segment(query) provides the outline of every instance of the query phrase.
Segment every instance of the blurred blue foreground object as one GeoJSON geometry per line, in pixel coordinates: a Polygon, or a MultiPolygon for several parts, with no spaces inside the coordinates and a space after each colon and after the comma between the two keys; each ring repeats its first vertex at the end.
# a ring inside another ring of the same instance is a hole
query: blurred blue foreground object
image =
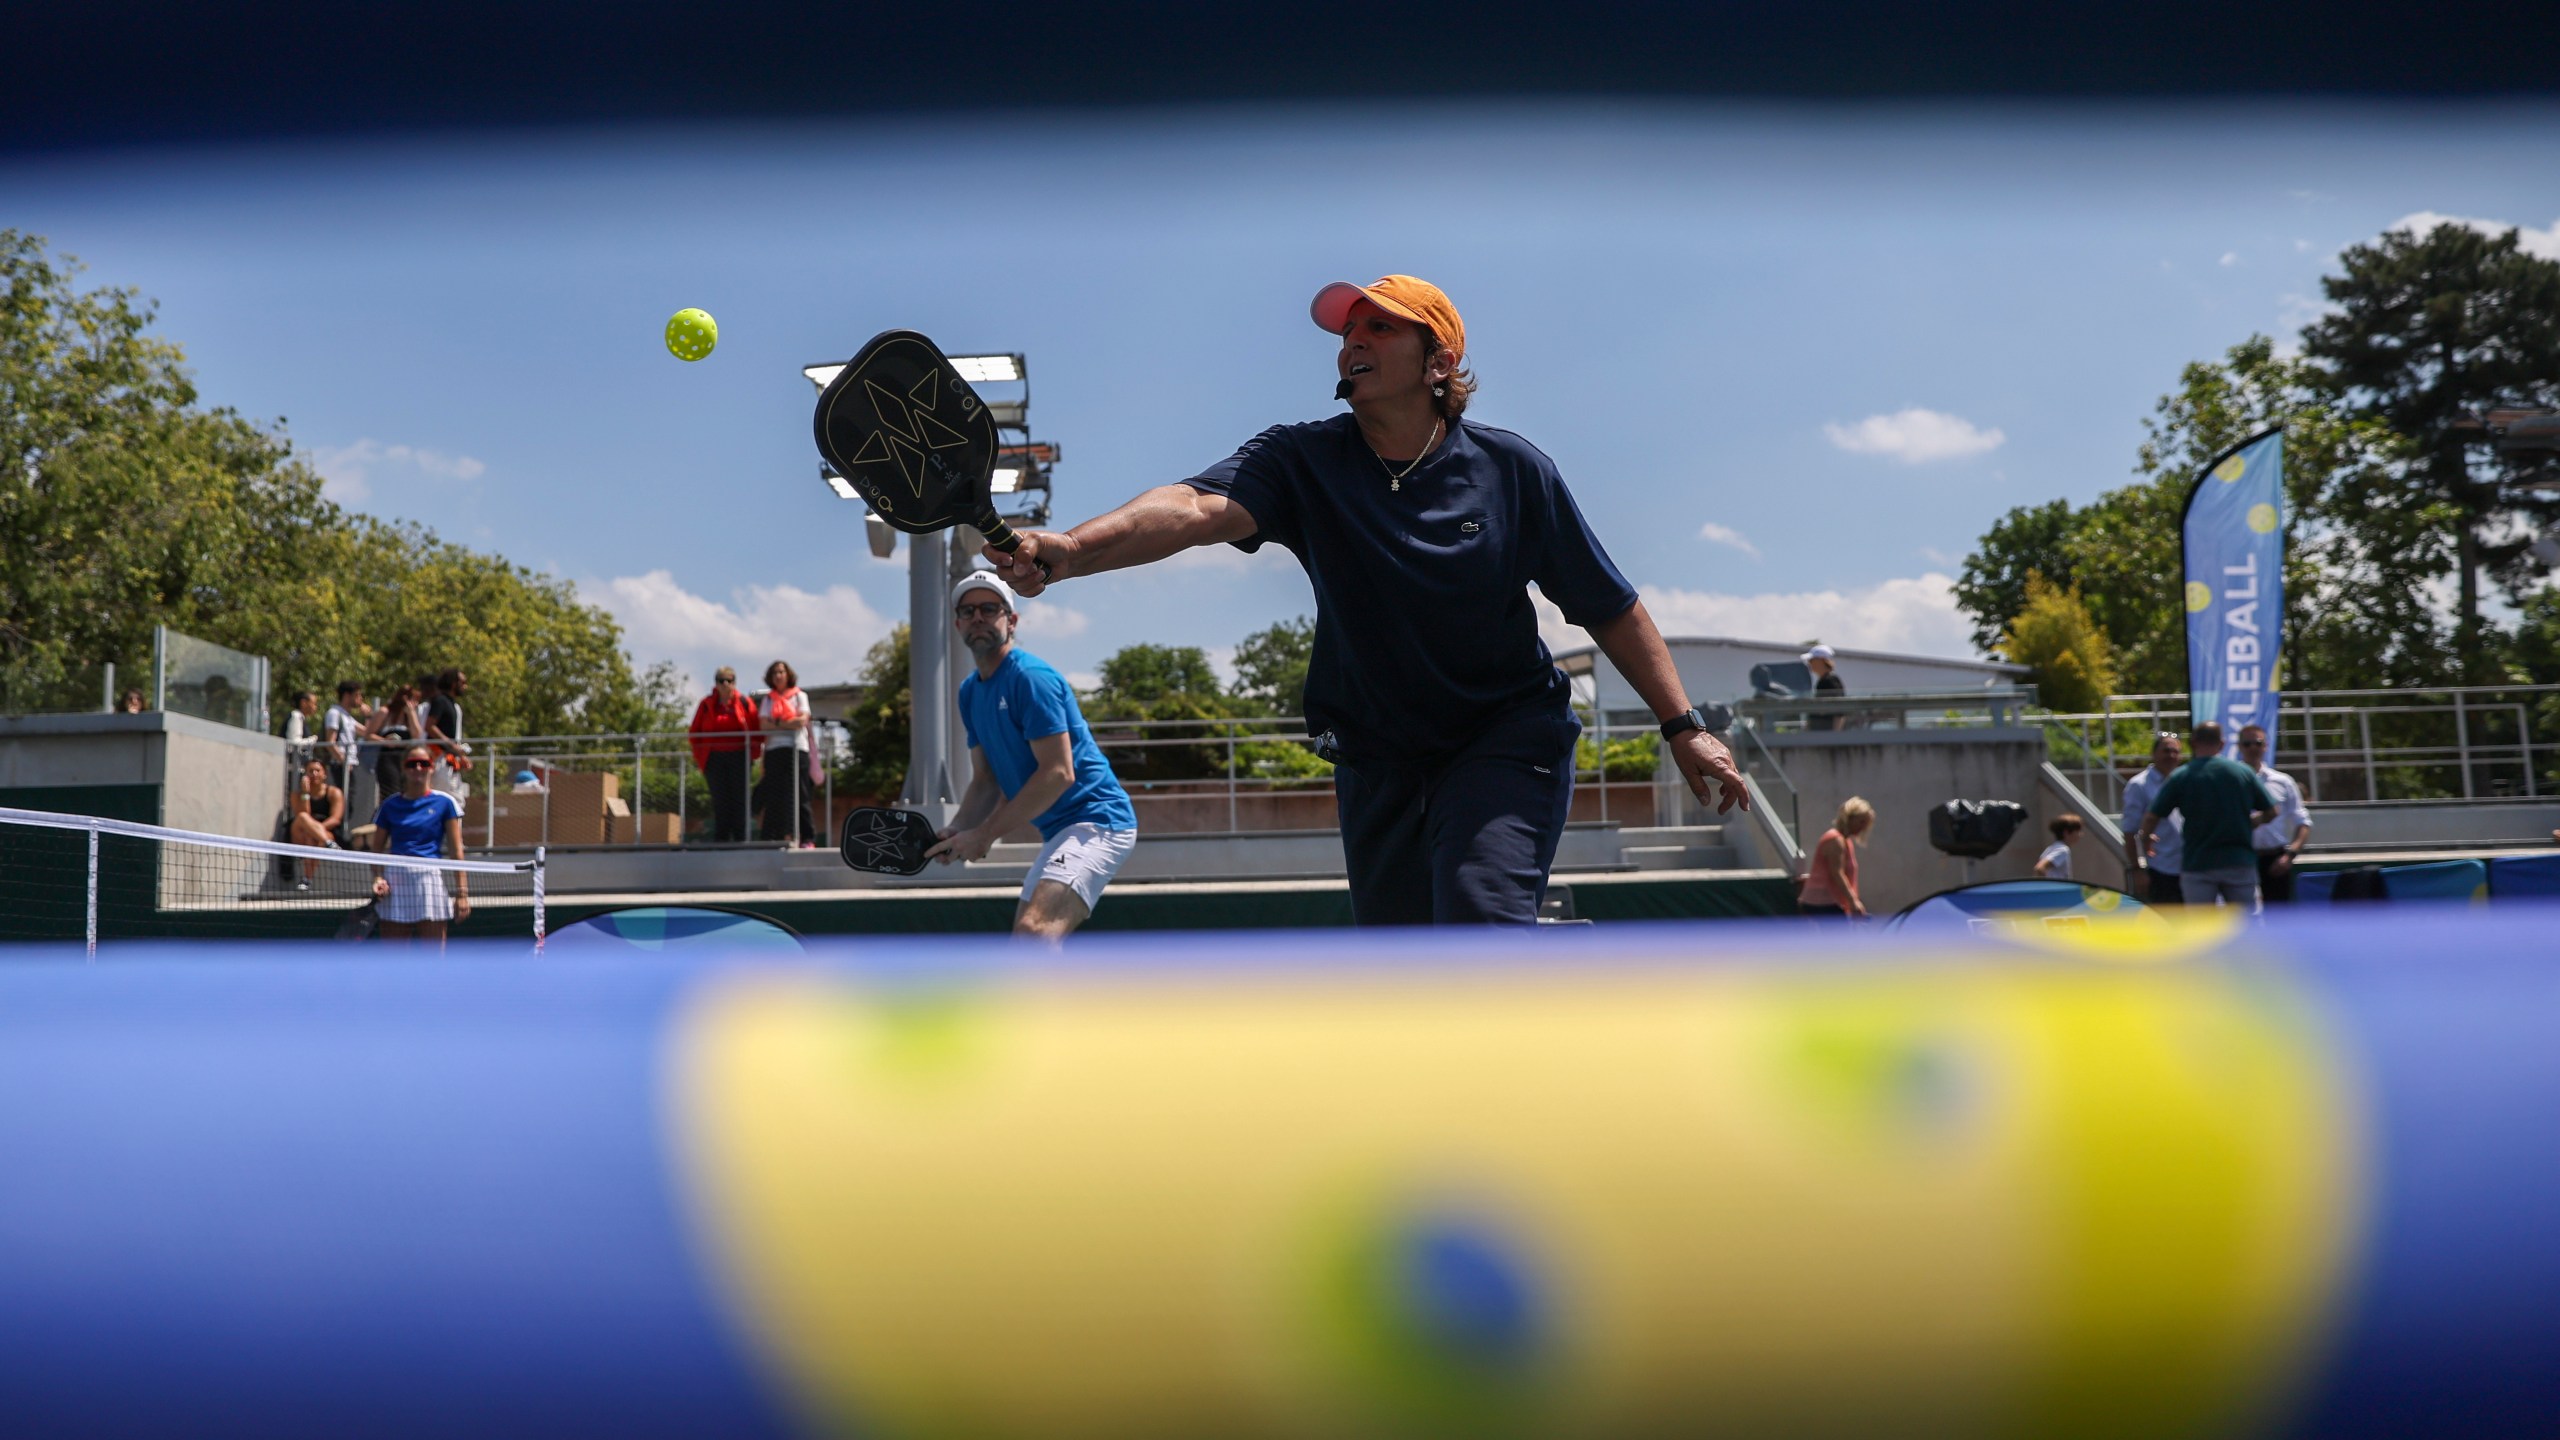
{"type": "Polygon", "coordinates": [[[542,958],[347,960],[337,948],[140,946],[0,956],[0,1433],[19,1436],[1477,1436],[2504,1437],[2560,1433],[2560,1143],[2560,965],[2551,907],[2315,909],[2258,926],[2089,904],[1951,911],[1948,927],[1878,933],[1736,922],[1558,931],[1103,937],[1057,951],[987,940],[819,940],[793,955],[751,925],[625,912],[542,958]]]}

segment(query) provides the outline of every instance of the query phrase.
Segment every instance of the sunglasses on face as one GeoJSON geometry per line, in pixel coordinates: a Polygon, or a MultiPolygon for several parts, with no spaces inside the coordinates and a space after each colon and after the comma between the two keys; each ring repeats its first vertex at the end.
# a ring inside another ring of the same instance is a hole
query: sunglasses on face
{"type": "Polygon", "coordinates": [[[403,770],[432,770],[434,766],[432,761],[409,761],[403,763],[403,770]]]}
{"type": "Polygon", "coordinates": [[[999,602],[983,602],[979,603],[958,605],[955,610],[956,618],[965,619],[976,617],[993,618],[1007,613],[1007,607],[999,602]]]}

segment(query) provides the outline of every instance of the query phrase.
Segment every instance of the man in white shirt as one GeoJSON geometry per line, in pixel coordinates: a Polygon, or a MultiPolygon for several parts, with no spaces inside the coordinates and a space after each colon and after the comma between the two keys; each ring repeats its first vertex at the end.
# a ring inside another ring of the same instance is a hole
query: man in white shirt
{"type": "Polygon", "coordinates": [[[2294,898],[2294,866],[2312,826],[2297,783],[2285,773],[2267,764],[2268,738],[2264,728],[2255,724],[2242,727],[2238,736],[2239,760],[2253,769],[2278,807],[2276,818],[2252,831],[2252,847],[2256,852],[2262,898],[2265,903],[2291,903],[2294,898]]]}
{"type": "Polygon", "coordinates": [[[2182,848],[2178,816],[2164,816],[2155,829],[2149,856],[2145,856],[2139,830],[2153,799],[2182,761],[2183,748],[2178,736],[2166,731],[2156,734],[2151,765],[2124,785],[2122,829],[2128,866],[2128,889],[2150,905],[2182,904],[2182,848]]]}

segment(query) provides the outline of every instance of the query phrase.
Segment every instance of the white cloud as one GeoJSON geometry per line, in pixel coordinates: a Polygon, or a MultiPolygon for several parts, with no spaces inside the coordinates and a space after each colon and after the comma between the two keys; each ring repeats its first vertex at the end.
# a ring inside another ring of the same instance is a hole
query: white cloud
{"type": "Polygon", "coordinates": [[[1203,647],[1204,657],[1222,684],[1232,686],[1236,680],[1235,658],[1237,647],[1232,645],[1212,645],[1203,647]]]}
{"type": "Polygon", "coordinates": [[[1072,636],[1084,633],[1089,626],[1089,618],[1083,611],[1041,600],[1030,600],[1019,603],[1020,627],[1026,638],[1033,636],[1048,638],[1072,636]]]}
{"type": "Polygon", "coordinates": [[[2237,252],[2226,252],[2220,257],[2218,264],[2224,267],[2234,267],[2240,263],[2240,258],[2237,252]]]}
{"type": "Polygon", "coordinates": [[[1065,673],[1064,677],[1073,689],[1082,692],[1090,691],[1100,687],[1101,681],[1098,673],[1090,671],[1072,671],[1065,673]]]}
{"type": "Polygon", "coordinates": [[[313,465],[324,478],[324,495],[342,504],[359,504],[371,498],[377,471],[406,472],[386,479],[412,483],[420,477],[442,480],[471,481],[485,473],[486,465],[478,459],[362,437],[349,445],[314,447],[308,452],[313,465]]]}
{"type": "Polygon", "coordinates": [[[1983,429],[1960,417],[1913,406],[1889,415],[1873,415],[1850,426],[1827,424],[1824,432],[1835,446],[1854,453],[1886,455],[1910,465],[1989,452],[2005,442],[2005,433],[1996,428],[1983,429]]]}
{"type": "Polygon", "coordinates": [[[2303,238],[2296,238],[2293,242],[2293,247],[2296,253],[2308,253],[2312,247],[2310,240],[2303,238]]]}
{"type": "Polygon", "coordinates": [[[1754,544],[1739,532],[1718,523],[1708,522],[1702,526],[1699,532],[1699,538],[1738,550],[1755,558],[1760,558],[1760,553],[1754,544]]]}
{"type": "MultiPolygon", "coordinates": [[[[1708,635],[1796,644],[1815,636],[1842,647],[1971,658],[1970,623],[1955,606],[1950,576],[1935,571],[1849,590],[1730,594],[1645,585],[1638,592],[1659,629],[1667,636],[1708,635]]],[[[1587,633],[1565,622],[1560,611],[1541,596],[1536,598],[1542,636],[1553,650],[1591,644],[1587,633]]]]}
{"type": "MultiPolygon", "coordinates": [[[[806,684],[827,684],[854,678],[869,647],[889,632],[892,624],[850,586],[832,586],[820,594],[789,585],[741,587],[726,602],[688,592],[665,569],[579,586],[582,600],[607,608],[624,627],[628,652],[643,665],[663,657],[673,659],[699,685],[722,664],[736,666],[743,680],[756,675],[775,657],[789,660],[806,684]]],[[[1058,612],[1076,617],[1070,623],[1081,629],[1083,617],[1072,610],[1058,612]]]]}
{"type": "Polygon", "coordinates": [[[2555,220],[2551,226],[2538,230],[2502,221],[2447,215],[2431,211],[2419,211],[2406,216],[2386,227],[2384,233],[2403,231],[2422,238],[2441,225],[2453,225],[2494,237],[2513,229],[2518,232],[2519,247],[2524,253],[2552,260],[2560,260],[2560,220],[2555,220]]]}

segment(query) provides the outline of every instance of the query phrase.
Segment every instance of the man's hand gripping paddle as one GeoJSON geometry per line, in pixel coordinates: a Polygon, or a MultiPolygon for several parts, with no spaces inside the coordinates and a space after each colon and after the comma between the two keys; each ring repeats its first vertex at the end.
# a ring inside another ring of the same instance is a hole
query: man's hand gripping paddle
{"type": "Polygon", "coordinates": [[[841,837],[841,854],[845,863],[855,870],[909,876],[920,873],[927,865],[926,851],[940,839],[934,826],[923,814],[905,810],[866,807],[853,810],[846,818],[841,837]]]}
{"type": "Polygon", "coordinates": [[[813,431],[821,454],[892,528],[914,534],[932,533],[963,523],[978,529],[992,547],[1009,553],[1019,548],[1019,538],[997,514],[990,487],[998,448],[994,422],[986,406],[929,337],[909,330],[889,330],[874,337],[823,390],[817,403],[813,431]]]}

